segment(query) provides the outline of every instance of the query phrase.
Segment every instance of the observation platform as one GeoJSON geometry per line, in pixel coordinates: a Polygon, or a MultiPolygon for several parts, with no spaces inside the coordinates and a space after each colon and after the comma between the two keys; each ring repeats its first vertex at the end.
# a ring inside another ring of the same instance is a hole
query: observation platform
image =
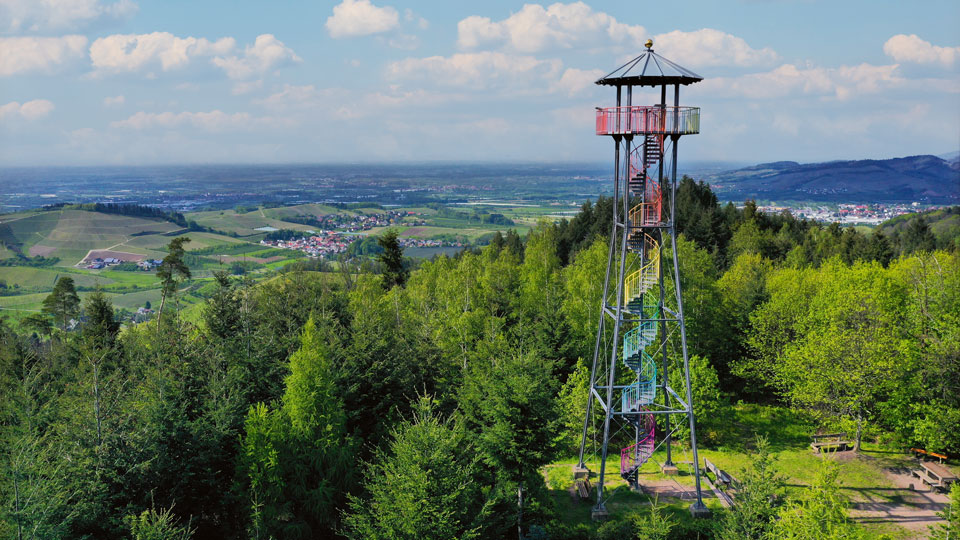
{"type": "Polygon", "coordinates": [[[700,107],[677,106],[633,106],[625,107],[596,108],[596,135],[681,135],[698,134],[700,129],[700,107]]]}

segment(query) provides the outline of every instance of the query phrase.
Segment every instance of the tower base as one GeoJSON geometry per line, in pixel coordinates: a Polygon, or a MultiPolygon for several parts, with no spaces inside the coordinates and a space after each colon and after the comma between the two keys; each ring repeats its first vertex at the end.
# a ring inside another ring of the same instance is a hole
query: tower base
{"type": "Polygon", "coordinates": [[[669,464],[663,464],[661,467],[661,473],[665,475],[678,475],[679,471],[676,465],[671,463],[669,464]]]}
{"type": "Polygon", "coordinates": [[[594,521],[601,521],[605,520],[609,518],[609,514],[606,508],[602,506],[598,506],[593,508],[591,514],[591,519],[594,521]]]}
{"type": "Polygon", "coordinates": [[[590,471],[587,467],[573,466],[573,476],[575,480],[589,478],[590,471]]]}
{"type": "Polygon", "coordinates": [[[696,502],[689,507],[690,514],[695,518],[707,518],[711,516],[711,512],[707,506],[701,502],[696,502]]]}

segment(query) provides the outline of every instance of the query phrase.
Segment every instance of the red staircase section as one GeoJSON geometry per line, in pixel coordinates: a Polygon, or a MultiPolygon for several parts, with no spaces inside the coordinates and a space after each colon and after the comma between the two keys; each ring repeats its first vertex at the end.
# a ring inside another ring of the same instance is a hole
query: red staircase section
{"type": "Polygon", "coordinates": [[[640,424],[641,439],[632,445],[621,450],[621,464],[620,473],[623,478],[629,481],[633,481],[637,474],[638,469],[652,456],[655,446],[655,429],[656,423],[653,414],[646,414],[641,417],[640,424]]]}

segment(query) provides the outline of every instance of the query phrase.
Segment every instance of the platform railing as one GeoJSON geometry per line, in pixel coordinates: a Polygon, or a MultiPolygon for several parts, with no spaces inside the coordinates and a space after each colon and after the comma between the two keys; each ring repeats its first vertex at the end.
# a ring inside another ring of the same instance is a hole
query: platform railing
{"type": "Polygon", "coordinates": [[[694,134],[699,133],[700,125],[700,107],[688,107],[633,106],[627,107],[596,108],[596,135],[651,134],[694,134]]]}

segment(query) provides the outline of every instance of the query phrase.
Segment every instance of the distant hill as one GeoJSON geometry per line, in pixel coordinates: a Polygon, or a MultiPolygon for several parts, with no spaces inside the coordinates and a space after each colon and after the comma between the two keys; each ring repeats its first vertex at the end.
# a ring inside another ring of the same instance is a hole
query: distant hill
{"type": "Polygon", "coordinates": [[[791,161],[768,163],[710,175],[705,178],[723,199],[806,200],[833,202],[920,202],[936,204],[951,204],[960,202],[960,163],[931,155],[923,155],[881,160],[836,161],[810,164],[802,164],[791,161]]]}
{"type": "Polygon", "coordinates": [[[906,233],[910,229],[918,226],[917,222],[922,219],[925,227],[933,234],[934,248],[947,249],[960,247],[960,205],[917,213],[906,214],[895,217],[880,224],[880,228],[887,237],[895,239],[906,233]]]}

